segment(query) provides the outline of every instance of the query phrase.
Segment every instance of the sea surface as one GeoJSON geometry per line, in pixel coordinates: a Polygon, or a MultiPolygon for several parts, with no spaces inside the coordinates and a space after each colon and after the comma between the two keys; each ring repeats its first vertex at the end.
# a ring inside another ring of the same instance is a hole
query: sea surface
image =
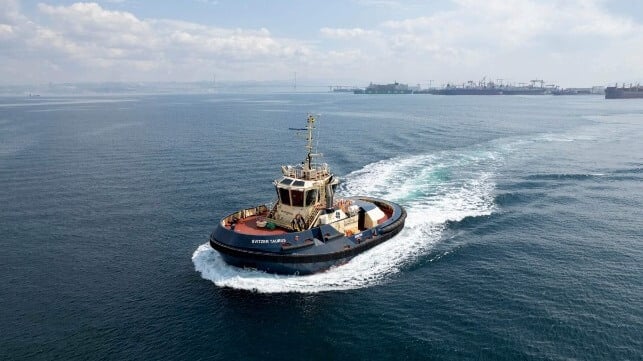
{"type": "Polygon", "coordinates": [[[0,360],[643,360],[643,100],[606,100],[599,96],[497,96],[363,95],[320,93],[274,94],[132,95],[61,97],[0,97],[0,360]],[[344,266],[308,277],[276,276],[227,266],[206,242],[218,219],[241,208],[275,200],[272,180],[279,176],[279,165],[302,162],[305,140],[287,128],[304,126],[307,113],[319,114],[317,147],[342,181],[340,195],[370,195],[398,202],[409,211],[405,229],[393,239],[357,257],[344,266]]]}

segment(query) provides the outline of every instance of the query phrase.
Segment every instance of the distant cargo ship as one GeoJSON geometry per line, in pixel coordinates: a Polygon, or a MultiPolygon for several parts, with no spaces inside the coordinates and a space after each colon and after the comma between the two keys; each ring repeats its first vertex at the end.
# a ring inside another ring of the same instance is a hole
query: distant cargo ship
{"type": "Polygon", "coordinates": [[[518,86],[497,84],[491,81],[485,82],[483,77],[483,80],[477,83],[470,81],[461,85],[455,85],[447,84],[446,87],[438,89],[429,89],[418,92],[419,93],[439,95],[541,95],[551,93],[552,88],[544,86],[544,81],[540,80],[532,80],[529,85],[520,85],[518,86]],[[535,83],[540,83],[540,86],[536,86],[535,83]]]}
{"type": "Polygon", "coordinates": [[[593,92],[592,88],[567,88],[565,89],[558,89],[555,90],[550,94],[555,95],[582,95],[599,94],[593,92]]]}
{"type": "Polygon", "coordinates": [[[638,84],[635,86],[631,86],[626,88],[625,85],[619,88],[618,85],[611,87],[607,87],[605,90],[605,99],[622,99],[643,98],[643,87],[638,84]]]}
{"type": "Polygon", "coordinates": [[[391,84],[376,84],[370,83],[370,85],[364,89],[355,89],[353,94],[412,94],[413,90],[406,84],[401,84],[396,82],[391,84]]]}
{"type": "Polygon", "coordinates": [[[453,86],[449,84],[446,87],[438,89],[429,89],[425,91],[419,92],[422,93],[437,95],[501,95],[503,94],[501,89],[491,86],[453,86]]]}
{"type": "MultiPolygon", "coordinates": [[[[444,95],[576,95],[603,94],[604,87],[580,88],[561,88],[554,84],[545,84],[544,80],[532,80],[527,83],[509,84],[504,84],[491,81],[485,81],[486,77],[477,82],[471,81],[457,85],[449,84],[440,88],[432,88],[420,89],[419,83],[417,87],[410,87],[406,84],[401,84],[396,82],[391,84],[371,84],[364,89],[352,89],[353,94],[421,94],[444,95]]],[[[638,86],[635,88],[607,88],[617,90],[613,92],[620,94],[612,97],[619,98],[634,98],[643,97],[643,87],[638,86]]],[[[348,87],[340,87],[330,88],[336,92],[350,91],[348,87]]],[[[605,97],[609,98],[607,92],[605,97]]]]}

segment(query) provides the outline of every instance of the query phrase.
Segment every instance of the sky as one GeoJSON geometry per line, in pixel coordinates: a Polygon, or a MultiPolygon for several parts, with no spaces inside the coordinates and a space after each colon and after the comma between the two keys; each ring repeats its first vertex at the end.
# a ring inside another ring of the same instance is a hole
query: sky
{"type": "Polygon", "coordinates": [[[309,82],[331,85],[366,86],[369,82],[382,83],[399,82],[422,86],[502,79],[502,83],[518,83],[538,79],[565,87],[603,85],[626,82],[643,83],[643,0],[443,0],[429,1],[373,0],[315,1],[281,0],[188,0],[180,1],[114,0],[90,2],[60,1],[0,0],[0,85],[88,82],[149,82],[240,81],[292,81],[296,76],[298,84],[309,82]]]}

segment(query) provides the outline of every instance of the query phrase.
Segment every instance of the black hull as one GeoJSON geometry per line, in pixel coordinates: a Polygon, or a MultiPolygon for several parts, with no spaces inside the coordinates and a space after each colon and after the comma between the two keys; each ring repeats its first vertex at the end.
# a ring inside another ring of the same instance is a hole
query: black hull
{"type": "Polygon", "coordinates": [[[355,94],[411,94],[414,92],[411,90],[401,90],[381,91],[372,91],[356,90],[352,92],[355,94]]]}
{"type": "Polygon", "coordinates": [[[643,87],[624,88],[610,87],[605,88],[605,99],[638,99],[643,98],[643,87]]]}
{"type": "MultiPolygon", "coordinates": [[[[396,205],[399,210],[396,217],[385,224],[361,232],[364,238],[360,239],[353,236],[336,235],[322,240],[316,239],[323,247],[309,247],[306,252],[277,253],[246,249],[226,244],[217,238],[217,231],[213,232],[209,240],[210,246],[221,254],[225,262],[234,266],[262,270],[270,273],[303,275],[316,273],[324,271],[333,266],[344,264],[357,255],[390,239],[396,235],[403,229],[406,217],[406,212],[403,208],[396,205]],[[337,245],[336,249],[332,250],[332,244],[337,245]],[[317,248],[324,250],[316,252],[317,248]]],[[[305,232],[288,234],[285,239],[289,240],[305,232]]],[[[318,231],[314,228],[312,234],[318,231]]]]}
{"type": "Polygon", "coordinates": [[[428,93],[436,95],[502,95],[502,91],[498,89],[490,88],[473,89],[459,88],[448,88],[442,89],[432,90],[428,93]]]}
{"type": "Polygon", "coordinates": [[[436,95],[543,95],[546,93],[546,89],[542,88],[525,88],[527,89],[513,88],[465,88],[451,87],[449,88],[429,90],[421,93],[426,93],[436,95]]]}

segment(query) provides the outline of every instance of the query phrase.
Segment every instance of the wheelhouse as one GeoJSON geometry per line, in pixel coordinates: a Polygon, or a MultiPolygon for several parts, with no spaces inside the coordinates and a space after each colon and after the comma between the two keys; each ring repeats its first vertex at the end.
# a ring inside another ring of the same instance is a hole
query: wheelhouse
{"type": "Polygon", "coordinates": [[[318,185],[314,182],[291,178],[289,177],[283,177],[280,181],[276,182],[276,189],[279,200],[280,203],[287,206],[296,207],[309,207],[314,205],[320,201],[321,193],[318,185]]]}

